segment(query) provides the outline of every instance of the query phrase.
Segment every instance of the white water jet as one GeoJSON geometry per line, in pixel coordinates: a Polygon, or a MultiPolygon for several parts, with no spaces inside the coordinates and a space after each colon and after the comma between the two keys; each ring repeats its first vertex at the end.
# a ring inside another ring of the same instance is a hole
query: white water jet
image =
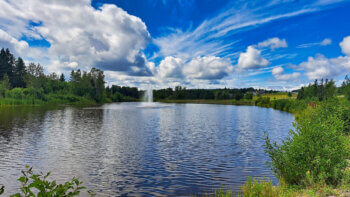
{"type": "Polygon", "coordinates": [[[146,91],[145,98],[145,99],[148,103],[152,103],[153,101],[153,90],[151,86],[152,85],[149,85],[146,91]]]}

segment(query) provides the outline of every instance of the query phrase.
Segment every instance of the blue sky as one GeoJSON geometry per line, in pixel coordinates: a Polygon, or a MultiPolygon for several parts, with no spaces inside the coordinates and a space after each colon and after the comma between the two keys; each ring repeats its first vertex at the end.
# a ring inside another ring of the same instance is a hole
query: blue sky
{"type": "Polygon", "coordinates": [[[195,0],[83,0],[79,1],[10,0],[0,2],[0,9],[5,10],[0,16],[0,47],[6,47],[29,62],[37,62],[44,66],[46,73],[54,72],[68,74],[71,69],[88,69],[98,67],[105,71],[108,84],[136,86],[143,88],[151,84],[156,88],[173,87],[177,85],[183,85],[189,88],[258,87],[262,88],[288,90],[294,89],[320,78],[333,78],[339,84],[346,74],[350,72],[350,10],[350,1],[334,0],[269,0],[259,1],[195,0]]]}

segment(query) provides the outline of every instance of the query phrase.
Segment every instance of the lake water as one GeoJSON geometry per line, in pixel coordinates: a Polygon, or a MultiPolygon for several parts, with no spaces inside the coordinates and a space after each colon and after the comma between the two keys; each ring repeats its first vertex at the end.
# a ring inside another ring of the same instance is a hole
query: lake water
{"type": "Polygon", "coordinates": [[[21,107],[0,109],[0,183],[6,186],[5,191],[13,193],[19,185],[16,179],[21,175],[20,171],[26,165],[34,166],[34,170],[46,172],[51,171],[51,177],[59,181],[64,181],[76,176],[81,178],[85,186],[95,191],[100,196],[187,196],[210,193],[219,188],[237,190],[248,176],[272,178],[276,184],[276,180],[264,163],[269,159],[262,149],[264,130],[275,140],[279,141],[287,136],[295,117],[288,113],[265,108],[250,106],[242,106],[195,104],[157,104],[150,106],[143,103],[121,103],[119,104],[106,104],[100,107],[86,108],[63,107],[50,109],[41,107],[21,107]]]}

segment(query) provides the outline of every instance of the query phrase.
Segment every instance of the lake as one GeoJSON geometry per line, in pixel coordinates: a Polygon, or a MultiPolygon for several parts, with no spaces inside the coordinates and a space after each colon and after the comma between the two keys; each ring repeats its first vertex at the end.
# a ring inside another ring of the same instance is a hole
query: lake
{"type": "Polygon", "coordinates": [[[17,107],[0,109],[0,183],[6,186],[4,195],[15,192],[19,185],[16,179],[21,175],[20,171],[27,165],[33,166],[35,171],[52,172],[51,177],[60,182],[67,180],[75,176],[79,177],[89,189],[93,189],[99,196],[188,196],[199,194],[211,193],[216,189],[227,189],[238,190],[240,185],[245,181],[247,176],[262,177],[268,177],[277,182],[265,164],[268,158],[263,149],[263,137],[265,132],[274,140],[279,141],[287,136],[294,120],[295,115],[271,109],[249,106],[216,105],[202,104],[160,104],[148,105],[144,103],[119,103],[86,108],[64,107],[17,107]]]}

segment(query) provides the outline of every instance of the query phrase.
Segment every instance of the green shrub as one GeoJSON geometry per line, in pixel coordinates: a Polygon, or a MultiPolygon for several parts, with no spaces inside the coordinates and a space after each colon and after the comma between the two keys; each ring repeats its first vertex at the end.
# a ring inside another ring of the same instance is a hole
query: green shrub
{"type": "Polygon", "coordinates": [[[260,95],[256,101],[256,105],[258,106],[265,107],[269,107],[270,105],[270,98],[268,97],[262,97],[260,95]]]}
{"type": "Polygon", "coordinates": [[[246,92],[248,93],[244,94],[244,99],[251,100],[253,99],[253,94],[250,92],[246,92]]]}
{"type": "MultiPolygon", "coordinates": [[[[81,186],[82,182],[78,178],[74,178],[70,181],[69,181],[64,184],[57,184],[56,181],[51,181],[47,180],[50,174],[50,173],[45,174],[39,173],[41,174],[35,174],[29,166],[26,166],[26,170],[22,171],[23,176],[17,179],[21,183],[20,192],[15,194],[11,195],[11,197],[19,197],[23,196],[28,197],[67,197],[78,196],[82,190],[86,189],[85,187],[81,186]]],[[[4,192],[4,187],[0,187],[0,194],[4,192]]],[[[91,197],[95,195],[92,191],[88,191],[91,197]]]]}
{"type": "Polygon", "coordinates": [[[23,91],[24,95],[37,99],[45,100],[45,96],[44,92],[42,88],[36,88],[31,87],[23,89],[23,91]]]}
{"type": "Polygon", "coordinates": [[[339,183],[342,178],[345,169],[347,165],[347,160],[349,157],[349,151],[347,147],[347,140],[342,131],[344,130],[344,122],[341,117],[342,107],[333,102],[329,102],[321,105],[315,109],[310,108],[296,118],[296,122],[294,123],[295,131],[291,130],[288,138],[279,145],[275,142],[273,144],[266,135],[265,151],[270,156],[271,160],[269,164],[275,175],[289,184],[303,185],[308,175],[316,183],[323,182],[327,184],[335,185],[339,183]]]}
{"type": "Polygon", "coordinates": [[[4,193],[4,186],[1,186],[0,189],[0,195],[4,193]]]}
{"type": "Polygon", "coordinates": [[[23,99],[24,97],[23,89],[21,88],[14,88],[11,90],[7,90],[6,93],[6,97],[17,99],[23,99]]]}

